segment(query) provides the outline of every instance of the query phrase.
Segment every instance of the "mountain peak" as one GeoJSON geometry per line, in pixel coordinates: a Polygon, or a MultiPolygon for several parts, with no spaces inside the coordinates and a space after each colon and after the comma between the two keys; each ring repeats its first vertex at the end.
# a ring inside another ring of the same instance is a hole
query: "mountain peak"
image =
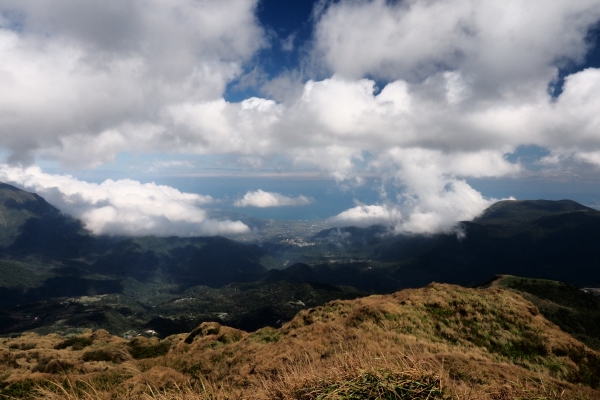
{"type": "Polygon", "coordinates": [[[588,207],[571,200],[560,200],[556,201],[546,200],[504,200],[496,203],[485,210],[482,215],[473,221],[480,224],[495,224],[504,225],[521,223],[534,220],[543,217],[567,213],[578,212],[583,212],[600,215],[600,211],[588,207]]]}
{"type": "Polygon", "coordinates": [[[41,197],[36,194],[25,191],[5,183],[0,182],[0,246],[10,246],[18,236],[21,228],[30,218],[55,217],[60,215],[60,211],[41,197]]]}

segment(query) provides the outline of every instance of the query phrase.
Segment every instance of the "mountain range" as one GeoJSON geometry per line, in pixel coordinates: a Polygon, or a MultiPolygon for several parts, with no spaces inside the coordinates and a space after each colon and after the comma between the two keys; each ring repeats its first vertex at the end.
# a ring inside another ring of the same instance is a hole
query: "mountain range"
{"type": "Polygon", "coordinates": [[[572,201],[500,201],[474,220],[462,222],[451,232],[431,235],[392,235],[384,226],[331,228],[302,239],[310,245],[299,246],[286,241],[267,241],[248,245],[221,237],[118,237],[96,236],[85,230],[81,222],[63,214],[39,196],[5,184],[0,184],[0,333],[7,334],[29,330],[66,333],[85,327],[107,329],[122,336],[154,329],[161,336],[188,331],[204,321],[216,321],[237,328],[252,330],[265,326],[279,326],[305,307],[317,306],[334,299],[350,299],[373,293],[390,293],[400,289],[425,286],[432,281],[470,286],[483,285],[501,274],[561,281],[577,287],[600,287],[600,248],[595,245],[600,239],[600,212],[572,201]]]}

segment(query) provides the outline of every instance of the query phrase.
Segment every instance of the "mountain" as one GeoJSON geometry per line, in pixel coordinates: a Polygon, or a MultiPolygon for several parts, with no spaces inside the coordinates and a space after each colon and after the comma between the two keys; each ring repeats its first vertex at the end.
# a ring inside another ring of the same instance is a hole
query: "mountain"
{"type": "Polygon", "coordinates": [[[535,305],[546,318],[577,339],[595,350],[600,351],[600,299],[583,291],[563,282],[538,279],[530,279],[507,275],[497,277],[485,287],[507,289],[516,292],[535,305]]]}
{"type": "Polygon", "coordinates": [[[0,397],[52,398],[57,387],[48,382],[70,382],[58,396],[122,398],[150,390],[170,398],[369,398],[401,396],[436,399],[469,396],[473,398],[598,398],[600,367],[600,300],[576,287],[600,288],[596,244],[600,238],[600,212],[570,201],[512,201],[496,203],[473,221],[461,223],[457,234],[391,236],[384,227],[328,229],[307,238],[256,245],[241,244],[221,237],[119,238],[93,236],[77,221],[61,213],[38,196],[4,184],[0,188],[0,335],[0,397]],[[289,255],[309,261],[281,268],[289,255]],[[476,289],[447,284],[478,285],[476,289]],[[373,292],[394,294],[365,297],[373,292]],[[395,290],[428,285],[421,289],[395,290]]]}
{"type": "MultiPolygon", "coordinates": [[[[118,334],[154,329],[162,336],[191,329],[202,321],[217,321],[234,327],[253,330],[265,326],[277,327],[309,303],[316,306],[336,298],[353,298],[370,293],[390,293],[404,288],[425,286],[433,281],[471,286],[482,285],[501,274],[562,281],[577,287],[600,287],[600,269],[596,267],[600,254],[597,244],[600,239],[600,212],[571,201],[504,201],[495,204],[473,221],[460,223],[460,234],[412,235],[392,235],[382,225],[366,228],[349,227],[327,229],[307,238],[255,244],[244,244],[220,237],[165,238],[149,237],[126,238],[98,237],[87,232],[80,222],[62,214],[39,196],[2,183],[0,187],[0,308],[0,333],[20,332],[24,330],[73,332],[82,327],[107,328],[118,334]],[[283,264],[295,259],[305,260],[282,269],[283,264]]],[[[585,342],[585,332],[579,338],[585,342]]]]}
{"type": "Polygon", "coordinates": [[[97,237],[86,231],[79,221],[64,215],[37,195],[3,184],[0,188],[0,210],[4,225],[0,227],[3,240],[0,247],[0,334],[28,331],[70,333],[84,327],[103,328],[120,335],[135,334],[153,328],[161,337],[192,329],[203,321],[219,321],[238,328],[254,330],[267,325],[278,326],[292,318],[302,307],[319,305],[331,300],[355,298],[367,294],[355,289],[301,281],[288,283],[280,280],[269,282],[262,279],[264,274],[281,267],[281,263],[264,249],[254,244],[243,244],[221,237],[147,237],[125,238],[97,237]]]}
{"type": "Polygon", "coordinates": [[[551,201],[547,200],[528,200],[524,201],[507,200],[497,202],[485,210],[480,217],[475,218],[473,222],[486,225],[496,224],[501,226],[516,225],[544,217],[581,212],[596,215],[600,215],[599,211],[582,205],[570,200],[551,201]]]}
{"type": "Polygon", "coordinates": [[[85,230],[81,222],[63,214],[36,194],[29,193],[6,184],[0,184],[0,306],[4,307],[35,301],[41,301],[57,297],[123,293],[126,280],[131,279],[143,283],[167,286],[174,292],[180,292],[197,285],[219,287],[231,282],[252,280],[272,268],[279,268],[281,264],[266,251],[257,246],[238,243],[222,237],[168,238],[147,237],[139,238],[115,238],[94,236],[85,230]]]}
{"type": "Polygon", "coordinates": [[[600,287],[600,269],[596,267],[600,254],[600,212],[569,200],[555,201],[536,200],[532,201],[504,201],[494,204],[475,220],[462,222],[458,226],[460,234],[455,233],[427,235],[401,235],[393,236],[371,228],[350,228],[324,231],[315,237],[327,251],[335,251],[329,244],[337,236],[337,255],[347,261],[334,263],[328,262],[315,263],[313,269],[319,276],[313,280],[329,283],[351,285],[363,290],[376,292],[391,291],[409,287],[420,287],[433,281],[472,286],[481,284],[500,274],[506,274],[563,281],[578,287],[600,287]]]}
{"type": "MultiPolygon", "coordinates": [[[[600,353],[582,343],[548,320],[538,307],[508,286],[517,283],[541,288],[552,284],[560,291],[564,285],[556,282],[535,282],[516,277],[503,277],[487,288],[473,289],[444,284],[432,284],[423,288],[405,290],[388,295],[376,295],[353,300],[338,300],[303,310],[281,328],[263,328],[251,333],[207,321],[188,332],[157,339],[150,330],[143,336],[126,339],[113,336],[102,330],[88,331],[72,336],[25,334],[0,341],[0,366],[3,376],[0,386],[0,398],[140,398],[201,399],[239,398],[263,400],[270,399],[481,399],[600,399],[600,353]]],[[[547,306],[561,307],[546,298],[547,306]]],[[[575,301],[570,307],[579,309],[575,301]]]]}
{"type": "Polygon", "coordinates": [[[60,211],[36,194],[27,192],[0,182],[0,254],[19,257],[26,257],[34,255],[41,259],[72,258],[78,257],[87,252],[93,251],[95,246],[101,246],[101,241],[93,240],[85,230],[80,222],[60,213],[60,211]]]}
{"type": "Polygon", "coordinates": [[[35,194],[26,192],[10,185],[4,183],[0,183],[0,245],[3,249],[13,244],[19,235],[22,226],[31,218],[55,218],[60,215],[59,211],[48,203],[42,198],[35,194]]]}
{"type": "MultiPolygon", "coordinates": [[[[436,280],[452,283],[477,284],[498,274],[506,274],[562,281],[579,287],[588,286],[600,286],[600,270],[596,261],[600,258],[600,247],[596,246],[600,238],[600,212],[569,201],[553,202],[524,201],[520,202],[504,202],[486,211],[480,219],[462,223],[464,238],[453,235],[439,235],[431,239],[435,246],[421,254],[414,266],[436,280]]],[[[382,252],[383,258],[390,257],[393,253],[382,252]]]]}

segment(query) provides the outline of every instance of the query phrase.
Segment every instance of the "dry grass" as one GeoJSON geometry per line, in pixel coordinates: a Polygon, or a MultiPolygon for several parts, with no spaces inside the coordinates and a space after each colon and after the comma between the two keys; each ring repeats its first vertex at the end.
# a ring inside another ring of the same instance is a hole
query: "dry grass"
{"type": "Polygon", "coordinates": [[[140,339],[130,342],[113,337],[104,332],[86,333],[92,340],[72,340],[67,343],[90,343],[82,348],[74,346],[58,350],[56,346],[66,340],[57,336],[37,337],[26,335],[20,338],[5,340],[0,349],[0,370],[6,395],[61,399],[354,399],[571,399],[600,398],[600,392],[589,387],[598,355],[544,319],[533,305],[514,293],[498,289],[480,290],[433,284],[426,288],[348,301],[335,301],[318,308],[303,311],[281,329],[266,328],[250,334],[213,323],[204,323],[190,335],[175,335],[160,342],[140,339]],[[34,366],[59,360],[70,368],[33,372],[34,366]],[[136,354],[153,358],[134,359],[130,354],[136,354]]]}

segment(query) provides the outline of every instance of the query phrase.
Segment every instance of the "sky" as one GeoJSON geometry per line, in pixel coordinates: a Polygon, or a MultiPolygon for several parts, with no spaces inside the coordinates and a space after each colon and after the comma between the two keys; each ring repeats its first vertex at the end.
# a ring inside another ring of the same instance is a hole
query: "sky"
{"type": "Polygon", "coordinates": [[[64,212],[80,219],[92,233],[127,235],[231,235],[247,233],[251,228],[234,218],[215,217],[217,209],[273,219],[326,219],[332,226],[386,224],[397,233],[430,233],[451,231],[458,221],[470,220],[500,199],[572,199],[598,208],[600,201],[600,0],[555,0],[548,2],[521,0],[294,0],[286,1],[266,0],[0,0],[0,180],[39,194],[64,212]]]}

